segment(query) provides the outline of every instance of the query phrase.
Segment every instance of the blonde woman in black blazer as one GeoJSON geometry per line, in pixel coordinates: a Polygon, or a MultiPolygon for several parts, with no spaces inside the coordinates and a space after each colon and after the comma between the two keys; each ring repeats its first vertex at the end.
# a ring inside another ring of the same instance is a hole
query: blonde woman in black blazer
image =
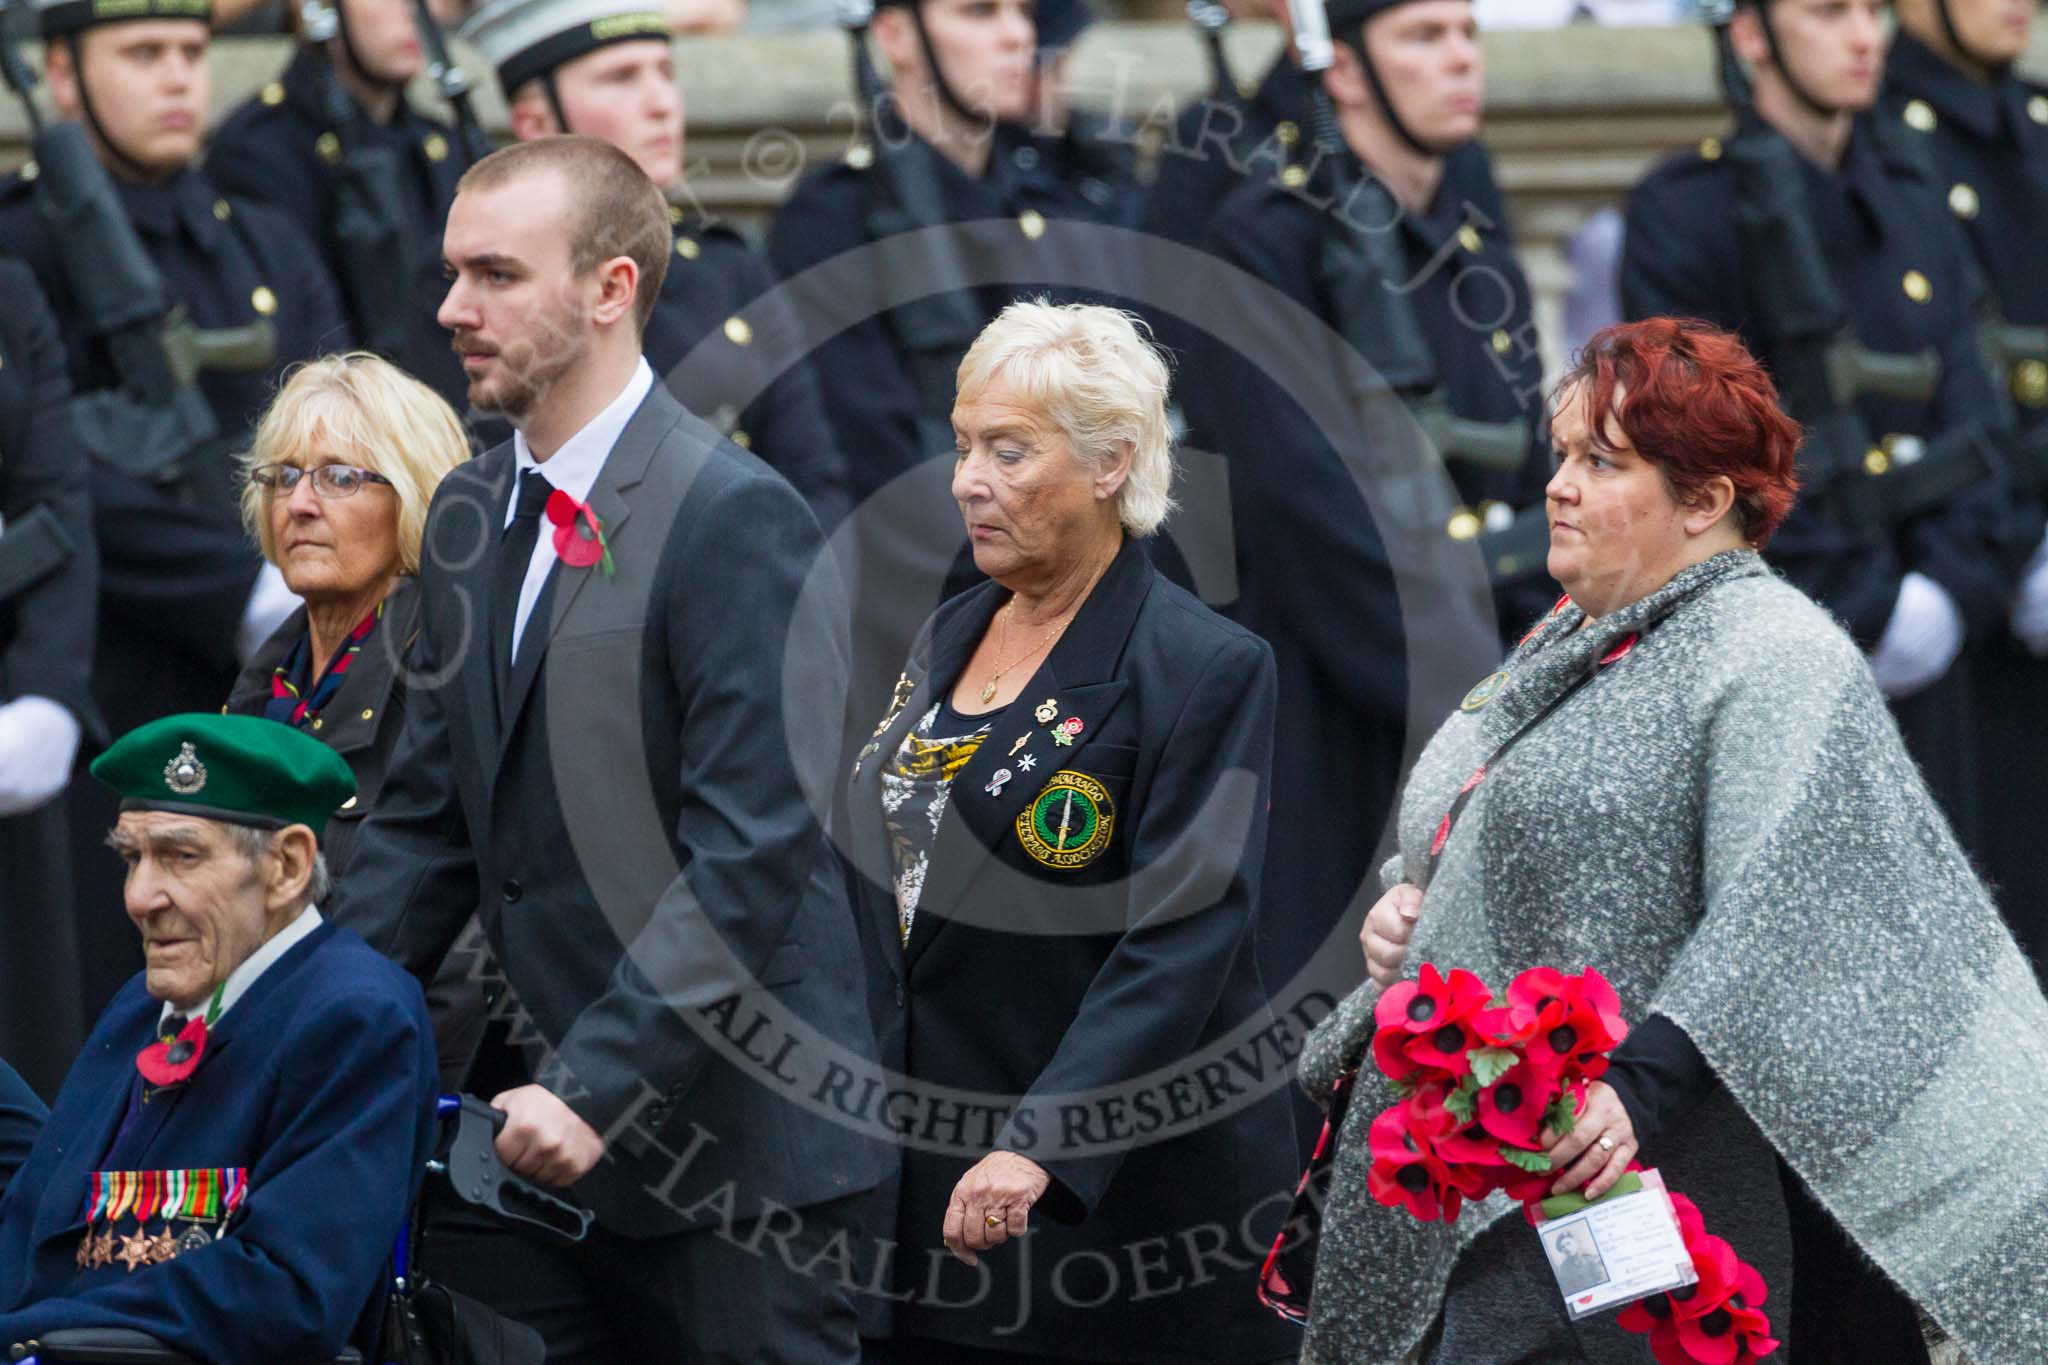
{"type": "Polygon", "coordinates": [[[1266,1362],[1293,1355],[1297,1334],[1256,1303],[1254,1271],[1292,1187],[1295,1145],[1281,1062],[1256,1081],[1217,1060],[1235,1039],[1277,1036],[1251,948],[1268,797],[1275,680],[1269,648],[1155,573],[1142,542],[1167,512],[1172,468],[1164,413],[1166,367],[1125,315],[1104,307],[1013,304],[979,339],[961,366],[954,492],[986,582],[943,605],[921,633],[884,717],[853,768],[848,811],[873,1015],[892,1091],[887,1117],[903,1135],[899,1179],[881,1195],[869,1242],[889,1245],[871,1300],[869,1361],[1266,1362]]]}

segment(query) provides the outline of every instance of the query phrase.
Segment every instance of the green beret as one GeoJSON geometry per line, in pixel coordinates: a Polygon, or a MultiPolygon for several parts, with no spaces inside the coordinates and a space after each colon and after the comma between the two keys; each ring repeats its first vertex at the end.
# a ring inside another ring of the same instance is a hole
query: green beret
{"type": "Polygon", "coordinates": [[[335,810],[354,795],[357,787],[347,763],[329,746],[287,725],[259,717],[195,713],[168,716],[139,727],[116,741],[90,765],[91,774],[122,797],[121,809],[179,812],[215,820],[272,829],[303,823],[319,833],[335,810]]]}

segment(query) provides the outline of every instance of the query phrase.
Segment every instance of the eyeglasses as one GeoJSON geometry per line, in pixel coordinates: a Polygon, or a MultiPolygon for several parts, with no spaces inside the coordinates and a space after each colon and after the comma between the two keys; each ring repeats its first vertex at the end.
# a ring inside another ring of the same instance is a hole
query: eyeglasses
{"type": "Polygon", "coordinates": [[[315,493],[324,498],[341,498],[351,496],[368,483],[393,486],[390,480],[370,470],[358,467],[334,464],[320,465],[309,470],[295,465],[276,463],[255,467],[249,477],[269,495],[290,495],[304,476],[310,474],[315,493]]]}

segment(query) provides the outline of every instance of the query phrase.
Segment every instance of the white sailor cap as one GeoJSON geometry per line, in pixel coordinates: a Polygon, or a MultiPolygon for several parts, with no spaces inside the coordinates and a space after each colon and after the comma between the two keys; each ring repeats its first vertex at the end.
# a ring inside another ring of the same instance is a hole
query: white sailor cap
{"type": "Polygon", "coordinates": [[[651,0],[492,0],[464,22],[459,34],[490,63],[507,98],[528,80],[551,72],[565,62],[610,43],[655,38],[667,41],[670,35],[664,16],[651,0]]]}
{"type": "Polygon", "coordinates": [[[76,33],[103,24],[142,19],[190,19],[210,24],[212,15],[210,0],[33,0],[40,34],[45,39],[76,33]]]}

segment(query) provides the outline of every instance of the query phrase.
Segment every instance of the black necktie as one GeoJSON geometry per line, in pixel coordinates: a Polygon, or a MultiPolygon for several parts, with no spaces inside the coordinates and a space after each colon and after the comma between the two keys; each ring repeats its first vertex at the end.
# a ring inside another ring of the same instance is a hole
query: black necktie
{"type": "Polygon", "coordinates": [[[542,512],[553,488],[538,469],[528,469],[520,476],[512,521],[501,539],[495,571],[493,605],[494,672],[499,681],[500,715],[508,704],[512,674],[512,641],[521,591],[538,537],[542,512]]]}

